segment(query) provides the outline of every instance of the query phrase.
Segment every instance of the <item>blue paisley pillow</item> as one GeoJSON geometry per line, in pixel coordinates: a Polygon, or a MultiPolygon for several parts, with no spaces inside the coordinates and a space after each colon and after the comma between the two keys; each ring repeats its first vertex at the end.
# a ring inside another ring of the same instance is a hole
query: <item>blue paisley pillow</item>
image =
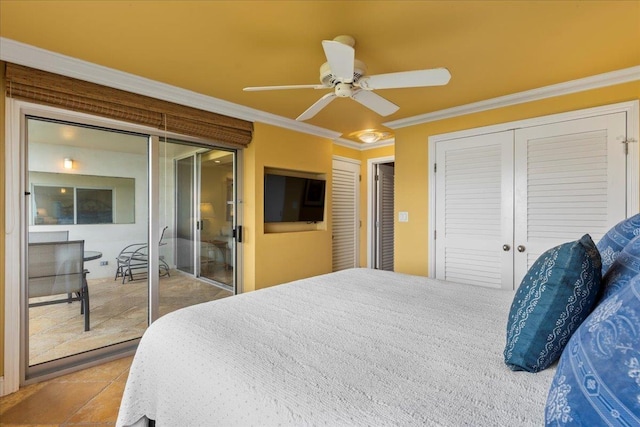
{"type": "Polygon", "coordinates": [[[640,236],[632,239],[619,254],[616,259],[603,277],[602,284],[603,289],[602,300],[610,296],[627,285],[634,276],[640,274],[640,236]]]}
{"type": "Polygon", "coordinates": [[[600,253],[602,261],[602,276],[604,276],[619,254],[628,243],[635,237],[640,235],[640,213],[618,223],[607,232],[597,244],[597,247],[600,253]]]}
{"type": "Polygon", "coordinates": [[[562,355],[548,395],[545,416],[547,425],[593,426],[598,425],[627,426],[640,426],[640,276],[636,276],[628,285],[600,304],[574,334],[562,355]]]}
{"type": "Polygon", "coordinates": [[[507,326],[507,339],[504,355],[505,363],[513,370],[523,370],[531,372],[537,372],[546,368],[557,360],[574,332],[591,311],[596,302],[601,280],[601,265],[599,253],[590,236],[586,234],[578,241],[566,243],[548,250],[537,259],[528,272],[515,295],[510,311],[507,326]]]}

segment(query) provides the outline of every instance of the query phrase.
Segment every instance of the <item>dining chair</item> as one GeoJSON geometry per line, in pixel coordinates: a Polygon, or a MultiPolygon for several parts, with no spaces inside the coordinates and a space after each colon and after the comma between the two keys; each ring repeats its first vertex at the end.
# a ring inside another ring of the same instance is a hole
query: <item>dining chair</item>
{"type": "Polygon", "coordinates": [[[28,243],[28,299],[64,295],[65,299],[48,299],[31,302],[27,306],[34,307],[76,301],[81,301],[80,313],[84,315],[84,331],[90,331],[90,316],[89,291],[85,275],[83,255],[84,251],[84,240],[75,241],[28,243]]]}

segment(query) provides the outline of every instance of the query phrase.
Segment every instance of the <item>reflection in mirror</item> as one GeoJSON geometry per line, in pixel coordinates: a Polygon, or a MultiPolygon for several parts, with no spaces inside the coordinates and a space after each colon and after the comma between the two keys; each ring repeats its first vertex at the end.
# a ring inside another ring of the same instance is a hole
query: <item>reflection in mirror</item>
{"type": "Polygon", "coordinates": [[[39,172],[29,172],[30,180],[32,187],[33,200],[31,220],[31,225],[76,224],[130,224],[135,222],[135,178],[130,178],[39,172]]]}

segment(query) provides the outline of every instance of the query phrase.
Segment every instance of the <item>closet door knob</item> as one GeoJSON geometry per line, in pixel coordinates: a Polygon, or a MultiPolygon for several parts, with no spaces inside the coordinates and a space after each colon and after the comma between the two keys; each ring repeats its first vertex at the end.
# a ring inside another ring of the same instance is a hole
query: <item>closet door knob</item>
{"type": "Polygon", "coordinates": [[[503,251],[508,251],[510,250],[510,246],[508,244],[504,244],[502,247],[503,251]]]}
{"type": "Polygon", "coordinates": [[[522,252],[521,253],[525,251],[526,248],[522,245],[521,245],[517,246],[517,248],[518,252],[522,252]]]}

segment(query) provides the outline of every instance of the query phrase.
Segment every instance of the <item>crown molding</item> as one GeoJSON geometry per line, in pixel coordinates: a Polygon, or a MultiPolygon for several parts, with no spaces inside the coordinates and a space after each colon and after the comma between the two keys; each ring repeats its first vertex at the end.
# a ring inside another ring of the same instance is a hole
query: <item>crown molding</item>
{"type": "Polygon", "coordinates": [[[333,141],[334,144],[337,145],[357,150],[361,150],[363,144],[359,143],[343,138],[335,138],[333,141]]]}
{"type": "Polygon", "coordinates": [[[628,68],[539,88],[468,104],[384,123],[383,124],[391,129],[395,129],[427,123],[450,118],[499,108],[529,102],[610,86],[640,80],[640,65],[628,68]]]}
{"type": "Polygon", "coordinates": [[[395,144],[395,138],[389,138],[372,143],[359,143],[343,138],[337,138],[333,140],[334,144],[342,146],[360,151],[364,151],[378,148],[395,144]]]}
{"type": "Polygon", "coordinates": [[[262,123],[334,140],[342,135],[339,132],[300,122],[280,116],[208,96],[167,84],[78,59],[6,38],[0,36],[0,60],[34,68],[118,89],[175,103],[249,121],[262,123]]]}

